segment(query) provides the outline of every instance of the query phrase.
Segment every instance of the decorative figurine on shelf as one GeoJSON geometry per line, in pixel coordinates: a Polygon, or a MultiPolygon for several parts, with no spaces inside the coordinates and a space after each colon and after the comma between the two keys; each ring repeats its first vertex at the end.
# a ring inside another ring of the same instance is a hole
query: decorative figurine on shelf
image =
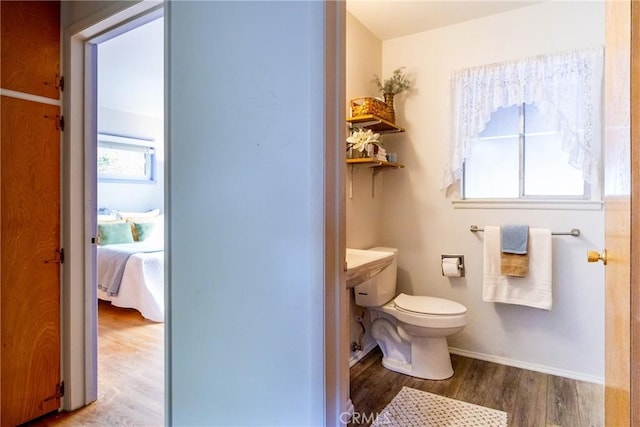
{"type": "Polygon", "coordinates": [[[411,87],[411,82],[405,74],[403,70],[407,67],[401,67],[393,71],[392,77],[391,77],[382,81],[378,75],[374,75],[374,79],[372,81],[383,94],[385,103],[389,109],[389,113],[392,118],[391,122],[395,124],[394,96],[409,90],[411,87]]]}
{"type": "Polygon", "coordinates": [[[377,147],[382,147],[382,141],[379,139],[380,135],[376,133],[369,129],[367,130],[356,128],[352,131],[351,135],[346,139],[348,156],[350,158],[369,157],[373,157],[377,147]]]}

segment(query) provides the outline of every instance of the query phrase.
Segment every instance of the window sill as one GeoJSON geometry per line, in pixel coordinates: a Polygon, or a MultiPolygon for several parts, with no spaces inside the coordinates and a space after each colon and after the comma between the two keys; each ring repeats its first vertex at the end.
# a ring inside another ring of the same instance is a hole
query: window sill
{"type": "Polygon", "coordinates": [[[98,177],[98,183],[109,183],[132,184],[156,184],[158,183],[157,179],[137,179],[115,178],[108,178],[98,177]]]}
{"type": "Polygon", "coordinates": [[[504,200],[496,199],[494,200],[456,200],[452,201],[454,209],[516,209],[539,210],[576,210],[591,211],[602,210],[603,205],[603,201],[583,200],[504,200]]]}

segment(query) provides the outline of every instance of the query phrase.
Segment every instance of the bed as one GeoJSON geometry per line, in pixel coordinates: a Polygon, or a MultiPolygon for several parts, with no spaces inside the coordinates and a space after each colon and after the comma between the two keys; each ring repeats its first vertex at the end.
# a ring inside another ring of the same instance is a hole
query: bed
{"type": "MultiPolygon", "coordinates": [[[[162,222],[157,218],[132,221],[120,220],[109,223],[98,225],[98,234],[100,243],[97,248],[97,294],[99,299],[111,302],[114,306],[136,309],[147,319],[157,322],[164,322],[164,253],[162,233],[148,233],[145,237],[142,224],[153,223],[156,229],[163,230],[162,222]]],[[[147,231],[152,227],[145,226],[147,231]]]]}

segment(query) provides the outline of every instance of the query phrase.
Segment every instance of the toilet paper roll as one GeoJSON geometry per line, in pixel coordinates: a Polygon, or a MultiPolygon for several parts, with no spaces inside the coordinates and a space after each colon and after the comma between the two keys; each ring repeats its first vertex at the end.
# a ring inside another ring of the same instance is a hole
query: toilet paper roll
{"type": "Polygon", "coordinates": [[[459,258],[442,258],[442,271],[444,276],[449,277],[461,277],[460,262],[459,258]]]}

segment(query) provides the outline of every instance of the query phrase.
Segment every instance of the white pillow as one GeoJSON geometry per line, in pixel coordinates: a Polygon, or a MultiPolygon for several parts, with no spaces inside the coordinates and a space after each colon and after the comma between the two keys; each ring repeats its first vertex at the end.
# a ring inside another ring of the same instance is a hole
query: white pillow
{"type": "Polygon", "coordinates": [[[160,209],[154,209],[144,212],[133,212],[119,211],[115,211],[119,218],[125,220],[135,218],[146,218],[157,217],[160,213],[160,209]]]}
{"type": "Polygon", "coordinates": [[[155,224],[154,225],[153,229],[149,237],[144,241],[147,241],[155,243],[160,244],[164,243],[164,215],[160,215],[152,219],[155,224]]]}
{"type": "Polygon", "coordinates": [[[117,216],[115,214],[111,213],[112,214],[99,214],[97,215],[97,219],[98,223],[105,222],[112,222],[118,220],[117,216]]]}

